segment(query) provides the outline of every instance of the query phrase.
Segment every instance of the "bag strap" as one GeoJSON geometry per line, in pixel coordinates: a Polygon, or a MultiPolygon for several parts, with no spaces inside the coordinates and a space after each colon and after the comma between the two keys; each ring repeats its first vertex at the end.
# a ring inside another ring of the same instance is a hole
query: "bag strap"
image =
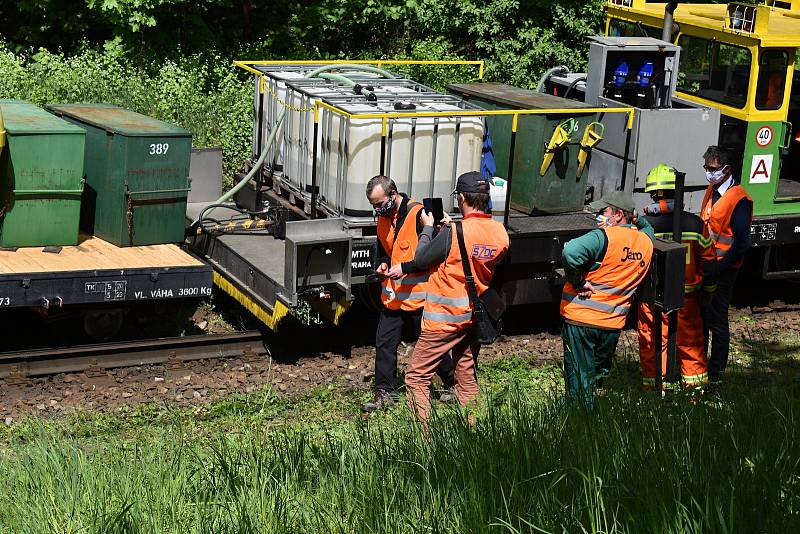
{"type": "Polygon", "coordinates": [[[463,269],[465,274],[468,292],[471,301],[475,306],[475,303],[479,302],[478,298],[477,289],[475,285],[470,263],[467,254],[463,233],[462,222],[458,221],[454,223],[455,225],[463,269]]]}

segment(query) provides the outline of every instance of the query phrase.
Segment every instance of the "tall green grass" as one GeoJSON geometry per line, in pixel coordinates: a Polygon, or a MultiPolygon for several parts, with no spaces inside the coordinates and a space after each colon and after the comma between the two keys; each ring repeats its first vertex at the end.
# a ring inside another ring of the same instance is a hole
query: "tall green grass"
{"type": "Polygon", "coordinates": [[[179,425],[164,427],[161,434],[142,439],[77,439],[44,429],[12,442],[0,459],[0,530],[16,532],[479,532],[797,532],[800,527],[800,445],[797,416],[800,386],[734,391],[723,402],[663,403],[632,393],[613,393],[601,399],[593,410],[564,406],[513,387],[504,396],[487,399],[473,429],[457,411],[439,409],[432,422],[431,440],[426,440],[401,409],[385,417],[358,419],[327,433],[296,425],[274,431],[252,428],[239,433],[218,433],[199,440],[179,425]]]}

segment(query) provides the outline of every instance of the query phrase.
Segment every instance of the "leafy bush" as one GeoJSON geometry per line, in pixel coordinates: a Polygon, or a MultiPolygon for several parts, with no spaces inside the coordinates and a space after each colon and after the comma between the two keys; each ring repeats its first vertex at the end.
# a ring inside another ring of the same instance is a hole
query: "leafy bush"
{"type": "Polygon", "coordinates": [[[0,93],[6,98],[25,100],[42,106],[48,103],[106,103],[115,104],[183,127],[193,132],[193,146],[218,146],[224,149],[224,173],[229,187],[231,177],[249,155],[252,123],[251,86],[241,74],[235,70],[228,59],[218,55],[194,55],[164,62],[139,65],[111,46],[99,52],[89,49],[71,56],[42,50],[28,54],[16,54],[0,44],[0,93]]]}

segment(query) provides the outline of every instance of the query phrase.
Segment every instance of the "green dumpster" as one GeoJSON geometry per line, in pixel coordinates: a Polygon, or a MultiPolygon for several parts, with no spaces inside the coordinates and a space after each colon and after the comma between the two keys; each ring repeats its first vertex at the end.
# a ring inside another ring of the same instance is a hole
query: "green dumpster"
{"type": "Polygon", "coordinates": [[[6,145],[0,154],[0,247],[64,246],[77,244],[81,203],[85,131],[68,123],[27,102],[11,100],[0,100],[0,107],[6,131],[6,145]]]}
{"type": "Polygon", "coordinates": [[[183,241],[187,195],[189,190],[188,174],[191,151],[191,133],[184,129],[116,106],[104,104],[47,105],[50,111],[86,130],[86,189],[81,216],[81,228],[117,246],[134,246],[178,242],[183,241]]]}
{"type": "MultiPolygon", "coordinates": [[[[497,83],[470,83],[448,85],[449,91],[486,110],[509,109],[566,109],[572,112],[564,114],[525,115],[519,117],[514,153],[513,175],[510,183],[511,191],[510,205],[514,209],[528,214],[541,213],[553,214],[574,211],[583,209],[586,192],[587,171],[578,177],[578,155],[585,128],[594,121],[594,114],[581,113],[581,109],[590,107],[584,103],[497,83]],[[542,177],[540,173],[547,145],[559,125],[563,125],[569,136],[567,144],[553,152],[553,158],[542,177]]],[[[493,151],[498,177],[508,178],[512,116],[487,116],[486,121],[493,145],[493,151]]]]}

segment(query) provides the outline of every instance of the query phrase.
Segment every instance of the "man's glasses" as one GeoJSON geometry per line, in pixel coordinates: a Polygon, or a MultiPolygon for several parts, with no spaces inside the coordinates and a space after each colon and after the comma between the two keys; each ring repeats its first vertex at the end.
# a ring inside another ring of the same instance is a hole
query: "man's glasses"
{"type": "Polygon", "coordinates": [[[704,164],[703,166],[704,170],[708,171],[709,172],[716,172],[725,167],[726,167],[726,165],[716,166],[718,167],[709,166],[704,164]]]}

